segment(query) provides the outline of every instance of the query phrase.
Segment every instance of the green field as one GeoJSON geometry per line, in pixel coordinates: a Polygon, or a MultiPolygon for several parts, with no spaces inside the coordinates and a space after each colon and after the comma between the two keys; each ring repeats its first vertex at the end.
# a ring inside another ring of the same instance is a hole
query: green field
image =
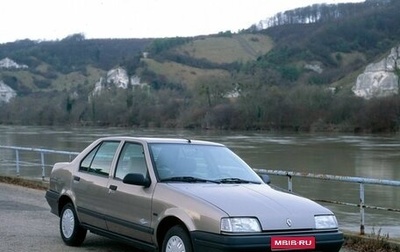
{"type": "Polygon", "coordinates": [[[258,34],[236,34],[231,37],[209,37],[201,39],[197,39],[189,43],[179,47],[174,51],[177,53],[199,59],[206,59],[212,62],[219,63],[245,62],[250,60],[254,60],[258,57],[265,54],[272,49],[273,43],[269,36],[258,34]]]}

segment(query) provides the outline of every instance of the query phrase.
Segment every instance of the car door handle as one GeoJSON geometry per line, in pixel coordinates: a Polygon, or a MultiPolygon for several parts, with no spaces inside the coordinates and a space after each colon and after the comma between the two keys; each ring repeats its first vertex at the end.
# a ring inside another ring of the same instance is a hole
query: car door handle
{"type": "Polygon", "coordinates": [[[117,190],[117,186],[115,185],[111,185],[110,184],[109,189],[115,191],[117,190]]]}
{"type": "Polygon", "coordinates": [[[79,182],[80,181],[80,177],[78,176],[73,176],[73,180],[79,182]]]}

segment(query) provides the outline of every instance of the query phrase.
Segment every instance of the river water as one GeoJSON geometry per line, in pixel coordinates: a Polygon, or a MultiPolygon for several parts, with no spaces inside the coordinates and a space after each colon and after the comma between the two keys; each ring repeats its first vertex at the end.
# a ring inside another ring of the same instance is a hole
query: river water
{"type": "MultiPolygon", "coordinates": [[[[114,128],[73,128],[17,126],[0,126],[0,145],[39,148],[79,152],[98,137],[119,135],[161,137],[179,137],[214,141],[225,144],[245,160],[251,167],[256,168],[335,175],[395,180],[400,180],[400,135],[372,135],[287,133],[220,131],[204,131],[114,128]]],[[[298,178],[293,179],[293,192],[314,199],[321,199],[332,200],[357,204],[359,200],[359,184],[298,178]]],[[[365,216],[366,233],[386,235],[393,237],[400,238],[400,213],[365,209],[365,216]]],[[[400,188],[385,186],[365,185],[365,204],[390,208],[400,209],[400,188]]],[[[343,206],[323,203],[337,215],[340,227],[344,230],[359,231],[360,216],[358,207],[343,206]]],[[[11,152],[0,149],[0,174],[15,174],[15,155],[11,152]]],[[[42,168],[37,165],[30,165],[28,161],[21,169],[21,176],[40,176],[42,168]]],[[[51,166],[56,161],[66,161],[66,156],[57,156],[46,159],[46,175],[50,174],[51,166]]],[[[287,189],[287,178],[271,176],[272,185],[287,189]]],[[[20,154],[20,161],[26,161],[31,158],[35,163],[40,163],[40,155],[20,154]]]]}

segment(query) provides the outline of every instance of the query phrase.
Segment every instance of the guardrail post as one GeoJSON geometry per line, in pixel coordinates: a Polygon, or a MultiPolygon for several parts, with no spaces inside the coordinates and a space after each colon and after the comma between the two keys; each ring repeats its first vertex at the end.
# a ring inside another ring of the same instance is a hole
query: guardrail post
{"type": "Polygon", "coordinates": [[[362,183],[360,183],[360,217],[361,217],[360,224],[360,234],[363,235],[365,234],[365,201],[364,184],[362,183]]]}
{"type": "Polygon", "coordinates": [[[20,175],[20,171],[19,156],[19,152],[16,148],[15,152],[16,156],[16,172],[18,178],[20,175]]]}
{"type": "Polygon", "coordinates": [[[42,170],[42,179],[44,182],[45,178],[45,168],[44,157],[44,153],[42,150],[41,154],[41,158],[42,170]]]}
{"type": "Polygon", "coordinates": [[[288,190],[289,192],[293,192],[293,188],[292,177],[291,175],[287,175],[288,179],[288,190]]]}

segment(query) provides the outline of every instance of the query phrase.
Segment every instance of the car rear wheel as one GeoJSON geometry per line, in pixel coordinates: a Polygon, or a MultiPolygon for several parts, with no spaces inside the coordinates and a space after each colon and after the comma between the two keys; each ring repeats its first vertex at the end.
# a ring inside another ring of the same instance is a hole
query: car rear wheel
{"type": "Polygon", "coordinates": [[[162,247],[162,252],[192,252],[192,245],[191,240],[187,232],[182,226],[178,225],[173,227],[167,231],[162,247]]]}
{"type": "Polygon", "coordinates": [[[61,212],[60,219],[60,230],[61,236],[65,244],[69,245],[70,246],[78,246],[82,244],[86,236],[87,230],[80,226],[75,210],[72,204],[68,202],[63,208],[61,212]]]}

